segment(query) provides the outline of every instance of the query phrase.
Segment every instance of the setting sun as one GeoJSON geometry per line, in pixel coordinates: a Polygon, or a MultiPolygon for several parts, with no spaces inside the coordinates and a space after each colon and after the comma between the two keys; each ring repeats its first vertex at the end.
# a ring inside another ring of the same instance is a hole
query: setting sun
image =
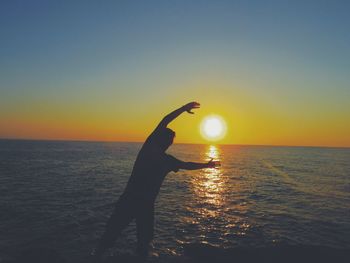
{"type": "Polygon", "coordinates": [[[215,115],[211,115],[206,117],[202,120],[200,127],[200,132],[203,137],[204,138],[210,141],[217,141],[224,138],[226,134],[226,124],[224,120],[221,116],[215,115]]]}

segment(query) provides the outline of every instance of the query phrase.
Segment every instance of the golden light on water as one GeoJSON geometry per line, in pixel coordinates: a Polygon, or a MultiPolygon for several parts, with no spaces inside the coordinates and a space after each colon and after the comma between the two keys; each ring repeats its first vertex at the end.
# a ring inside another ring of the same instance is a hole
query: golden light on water
{"type": "Polygon", "coordinates": [[[227,128],[226,123],[222,117],[218,115],[209,115],[202,120],[200,127],[200,132],[203,138],[210,141],[217,141],[222,139],[225,137],[227,128]]]}
{"type": "MultiPolygon", "coordinates": [[[[201,176],[195,178],[194,186],[194,190],[197,196],[205,203],[218,206],[223,204],[224,200],[224,196],[225,186],[226,180],[222,176],[222,167],[216,168],[209,168],[201,170],[201,176]]],[[[207,159],[220,160],[220,151],[218,147],[213,145],[210,145],[207,150],[205,154],[207,159]]]]}
{"type": "MultiPolygon", "coordinates": [[[[200,170],[198,174],[191,178],[192,188],[194,195],[194,199],[197,204],[192,211],[198,216],[191,217],[191,223],[196,223],[202,226],[201,230],[204,243],[208,235],[214,230],[204,222],[210,220],[213,222],[225,222],[225,229],[223,235],[228,234],[245,235],[251,226],[243,217],[248,208],[248,202],[242,201],[244,198],[244,182],[238,180],[235,184],[232,180],[232,178],[241,176],[236,169],[236,174],[234,174],[225,170],[224,165],[216,168],[209,168],[200,170]]],[[[207,160],[213,159],[217,161],[223,162],[223,152],[218,145],[208,145],[204,153],[204,159],[207,160]]]]}

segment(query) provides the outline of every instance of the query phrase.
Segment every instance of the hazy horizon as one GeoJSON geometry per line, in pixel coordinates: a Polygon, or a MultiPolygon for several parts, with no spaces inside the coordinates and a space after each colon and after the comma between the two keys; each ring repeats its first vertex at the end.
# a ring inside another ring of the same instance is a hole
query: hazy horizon
{"type": "MultiPolygon", "coordinates": [[[[192,143],[186,142],[178,142],[174,141],[173,145],[178,145],[176,144],[183,145],[181,144],[188,145],[204,145],[227,146],[258,146],[265,147],[263,146],[270,147],[300,147],[321,148],[338,148],[349,149],[350,147],[350,146],[338,146],[316,145],[284,145],[262,144],[234,144],[215,142],[192,143]]],[[[4,138],[0,137],[0,140],[27,141],[32,141],[65,142],[99,142],[122,143],[136,143],[141,144],[145,142],[143,141],[129,141],[107,140],[95,140],[73,139],[51,139],[29,138],[4,138]]]]}

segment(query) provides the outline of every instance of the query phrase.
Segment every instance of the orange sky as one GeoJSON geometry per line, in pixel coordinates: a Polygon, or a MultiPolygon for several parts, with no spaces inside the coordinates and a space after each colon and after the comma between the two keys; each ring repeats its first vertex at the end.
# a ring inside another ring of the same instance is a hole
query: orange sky
{"type": "Polygon", "coordinates": [[[231,86],[232,93],[223,83],[218,87],[209,86],[205,87],[201,83],[197,86],[184,87],[189,97],[186,101],[181,95],[170,94],[162,100],[134,104],[126,102],[115,106],[109,99],[92,104],[97,99],[92,97],[90,101],[61,104],[39,102],[26,105],[24,101],[20,110],[1,116],[0,121],[0,135],[4,138],[88,140],[117,141],[143,141],[166,113],[194,99],[198,90],[204,90],[205,92],[197,96],[197,100],[203,105],[192,115],[185,113],[168,126],[176,131],[176,143],[210,143],[201,137],[199,130],[200,123],[205,116],[213,113],[223,116],[229,128],[226,137],[217,143],[226,144],[290,145],[350,147],[350,122],[343,121],[348,117],[339,113],[336,118],[329,118],[326,112],[321,114],[309,106],[308,111],[301,106],[291,113],[288,109],[284,111],[280,106],[271,104],[262,97],[253,97],[237,88],[235,92],[231,86]]]}

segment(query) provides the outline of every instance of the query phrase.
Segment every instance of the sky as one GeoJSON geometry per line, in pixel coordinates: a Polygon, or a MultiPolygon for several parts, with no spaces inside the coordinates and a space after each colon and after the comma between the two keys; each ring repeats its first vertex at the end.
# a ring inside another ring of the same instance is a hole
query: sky
{"type": "Polygon", "coordinates": [[[0,2],[0,138],[127,141],[143,141],[166,114],[190,101],[199,101],[202,107],[193,115],[184,113],[169,126],[176,131],[176,143],[207,143],[200,135],[199,128],[201,120],[209,114],[218,114],[227,121],[227,135],[220,143],[229,144],[290,145],[350,147],[350,29],[350,1],[282,1],[200,1],[182,0],[166,1],[26,1],[6,0],[0,2]]]}

